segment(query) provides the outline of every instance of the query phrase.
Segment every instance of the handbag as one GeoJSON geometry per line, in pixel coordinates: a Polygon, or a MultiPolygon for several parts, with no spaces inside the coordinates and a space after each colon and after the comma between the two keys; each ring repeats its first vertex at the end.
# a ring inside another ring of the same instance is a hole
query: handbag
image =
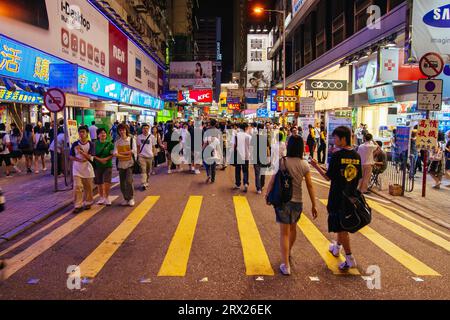
{"type": "Polygon", "coordinates": [[[372,214],[371,209],[367,203],[363,194],[358,191],[352,196],[343,191],[343,197],[344,201],[343,205],[343,209],[339,216],[339,221],[341,226],[343,230],[351,233],[355,233],[371,222],[372,214]]]}
{"type": "MultiPolygon", "coordinates": [[[[136,159],[135,155],[132,153],[133,164],[132,169],[133,174],[141,174],[142,172],[141,168],[137,160],[136,159]]],[[[130,143],[131,151],[133,148],[133,137],[130,137],[130,143]]]]}

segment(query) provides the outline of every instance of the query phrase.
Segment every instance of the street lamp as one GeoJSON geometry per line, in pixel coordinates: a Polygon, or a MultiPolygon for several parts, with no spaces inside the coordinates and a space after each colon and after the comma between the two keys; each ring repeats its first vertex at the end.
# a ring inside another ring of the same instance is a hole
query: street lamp
{"type": "Polygon", "coordinates": [[[265,12],[274,12],[282,15],[282,32],[283,52],[282,56],[283,74],[283,115],[285,115],[286,111],[286,104],[285,100],[286,88],[286,39],[285,34],[286,8],[286,0],[283,0],[283,10],[273,10],[265,9],[261,7],[255,7],[254,9],[254,13],[257,14],[261,14],[265,12]]]}

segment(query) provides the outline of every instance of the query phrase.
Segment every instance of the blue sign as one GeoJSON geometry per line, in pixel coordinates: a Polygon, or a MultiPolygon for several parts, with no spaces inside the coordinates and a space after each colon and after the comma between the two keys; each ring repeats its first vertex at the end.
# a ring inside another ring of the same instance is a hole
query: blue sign
{"type": "Polygon", "coordinates": [[[160,99],[156,98],[145,93],[131,88],[129,87],[123,86],[121,91],[120,98],[120,102],[132,105],[160,110],[164,109],[164,102],[160,99]]]}
{"type": "Polygon", "coordinates": [[[395,98],[393,86],[390,84],[386,84],[388,85],[384,85],[368,88],[367,87],[368,99],[369,104],[377,104],[384,103],[395,102],[395,98]]]}
{"type": "Polygon", "coordinates": [[[43,99],[41,95],[36,93],[28,92],[20,90],[12,91],[8,90],[4,88],[0,88],[0,101],[13,102],[21,103],[26,104],[43,104],[43,99]]]}
{"type": "Polygon", "coordinates": [[[275,98],[277,94],[277,90],[272,90],[271,93],[270,105],[271,111],[277,111],[278,107],[278,105],[275,98]]]}
{"type": "Polygon", "coordinates": [[[15,78],[46,85],[49,85],[49,78],[50,64],[57,63],[64,63],[64,61],[27,46],[18,43],[3,36],[0,36],[0,75],[15,78]]]}
{"type": "Polygon", "coordinates": [[[446,65],[445,66],[443,72],[438,76],[435,78],[444,80],[443,83],[443,95],[442,93],[443,98],[450,98],[450,65],[448,64],[446,65]]]}
{"type": "Polygon", "coordinates": [[[269,117],[269,113],[267,109],[268,108],[260,108],[258,109],[257,110],[257,117],[260,118],[267,118],[269,117]]]}
{"type": "Polygon", "coordinates": [[[410,142],[410,127],[402,126],[398,126],[396,130],[396,143],[394,149],[395,159],[399,160],[403,157],[407,157],[409,152],[410,142]]]}
{"type": "Polygon", "coordinates": [[[432,10],[426,14],[423,18],[423,22],[428,25],[432,27],[441,28],[450,28],[450,3],[432,10]]]}
{"type": "Polygon", "coordinates": [[[82,68],[78,68],[78,92],[86,94],[109,99],[114,100],[119,100],[121,94],[122,84],[113,80],[100,75],[93,72],[88,71],[82,68]]]}
{"type": "Polygon", "coordinates": [[[163,100],[173,102],[178,102],[178,91],[170,91],[165,93],[160,97],[163,99],[163,100]]]}
{"type": "Polygon", "coordinates": [[[78,82],[78,65],[69,63],[59,64],[50,64],[50,73],[49,86],[53,88],[58,88],[62,90],[67,93],[72,93],[77,94],[78,82]]]}

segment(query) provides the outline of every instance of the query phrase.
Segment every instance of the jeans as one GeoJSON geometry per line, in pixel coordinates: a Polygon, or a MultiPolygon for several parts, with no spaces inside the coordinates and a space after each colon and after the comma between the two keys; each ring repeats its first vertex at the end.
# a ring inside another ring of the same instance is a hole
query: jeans
{"type": "Polygon", "coordinates": [[[125,200],[128,201],[132,200],[134,196],[133,175],[132,171],[132,167],[125,169],[119,169],[120,187],[122,193],[125,200]]]}
{"type": "Polygon", "coordinates": [[[312,139],[312,141],[308,141],[307,144],[309,148],[309,151],[311,158],[314,158],[314,149],[315,143],[312,139]]]}
{"type": "Polygon", "coordinates": [[[241,169],[243,173],[243,179],[244,185],[249,185],[249,161],[247,160],[246,159],[245,164],[236,164],[235,169],[235,176],[236,186],[238,186],[238,188],[241,184],[241,169]]]}
{"type": "Polygon", "coordinates": [[[322,143],[321,143],[317,151],[318,162],[322,164],[324,164],[326,159],[326,144],[322,143]]]}
{"type": "Polygon", "coordinates": [[[217,166],[216,162],[211,163],[213,164],[208,164],[205,162],[204,161],[204,166],[206,170],[207,176],[207,177],[211,178],[212,183],[213,182],[215,181],[216,173],[216,166],[217,166]]]}
{"type": "Polygon", "coordinates": [[[255,183],[257,191],[261,191],[265,184],[265,175],[261,175],[261,171],[262,167],[261,165],[255,164],[254,167],[255,179],[255,183]]]}

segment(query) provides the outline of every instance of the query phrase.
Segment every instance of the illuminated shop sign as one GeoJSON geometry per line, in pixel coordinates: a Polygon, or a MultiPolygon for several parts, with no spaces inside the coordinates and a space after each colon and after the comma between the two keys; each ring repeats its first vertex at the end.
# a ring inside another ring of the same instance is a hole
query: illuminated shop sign
{"type": "Polygon", "coordinates": [[[132,105],[160,110],[162,110],[164,106],[164,102],[160,99],[154,97],[147,94],[131,88],[123,86],[121,91],[120,102],[132,105]]]}
{"type": "Polygon", "coordinates": [[[49,81],[49,69],[51,63],[64,63],[64,61],[44,53],[40,51],[18,43],[0,35],[0,75],[48,85],[49,81]]]}
{"type": "Polygon", "coordinates": [[[115,100],[119,100],[121,94],[122,84],[113,80],[92,72],[79,68],[78,71],[78,92],[99,97],[115,100]]]}
{"type": "Polygon", "coordinates": [[[13,102],[17,103],[30,104],[43,104],[43,100],[42,96],[36,93],[33,93],[19,90],[13,91],[8,90],[4,88],[0,88],[0,101],[13,102]]]}

